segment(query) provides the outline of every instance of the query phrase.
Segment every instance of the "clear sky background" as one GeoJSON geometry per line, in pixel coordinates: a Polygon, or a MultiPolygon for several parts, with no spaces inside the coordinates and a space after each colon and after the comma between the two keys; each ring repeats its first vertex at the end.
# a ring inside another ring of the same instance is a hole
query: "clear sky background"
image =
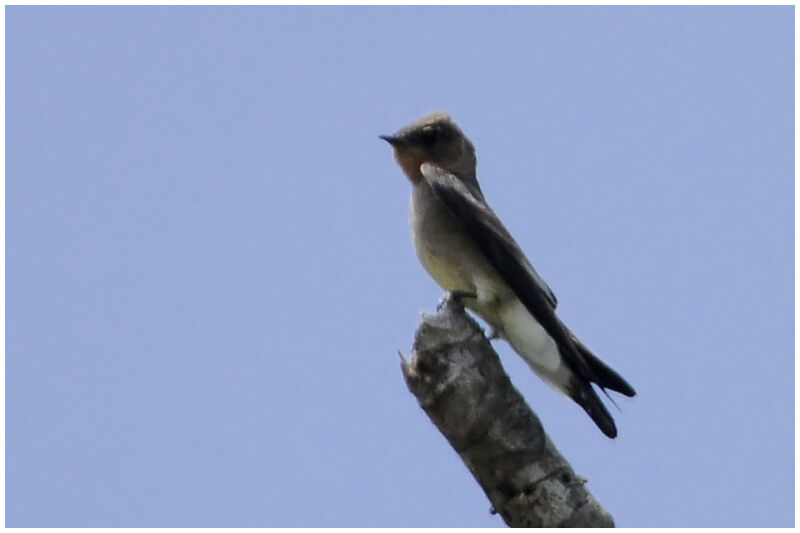
{"type": "Polygon", "coordinates": [[[420,8],[119,8],[9,7],[6,11],[6,517],[8,526],[501,526],[463,464],[416,404],[402,380],[397,350],[409,351],[421,310],[433,310],[442,293],[416,262],[407,223],[409,187],[379,134],[391,133],[428,110],[447,109],[476,144],[484,193],[560,300],[560,317],[637,388],[636,399],[619,398],[618,440],[607,440],[580,408],[546,388],[505,343],[496,342],[506,368],[566,457],[621,526],[792,526],[794,518],[793,171],[794,133],[793,8],[420,8]]]}

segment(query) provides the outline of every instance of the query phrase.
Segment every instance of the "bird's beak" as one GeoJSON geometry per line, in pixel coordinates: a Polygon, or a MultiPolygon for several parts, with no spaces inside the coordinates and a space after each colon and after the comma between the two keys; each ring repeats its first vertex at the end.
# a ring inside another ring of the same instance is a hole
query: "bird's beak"
{"type": "Polygon", "coordinates": [[[397,147],[405,144],[405,140],[397,136],[387,135],[379,135],[379,138],[383,139],[394,147],[397,147]]]}

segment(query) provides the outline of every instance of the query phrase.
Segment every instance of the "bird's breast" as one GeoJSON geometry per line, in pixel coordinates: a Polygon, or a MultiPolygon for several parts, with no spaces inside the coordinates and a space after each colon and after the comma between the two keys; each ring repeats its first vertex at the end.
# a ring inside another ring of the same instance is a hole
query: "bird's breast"
{"type": "Polygon", "coordinates": [[[414,247],[419,260],[430,276],[444,289],[448,291],[460,290],[470,292],[475,288],[472,282],[472,274],[464,263],[465,259],[464,239],[459,235],[459,228],[455,227],[452,220],[448,220],[447,213],[441,212],[445,206],[432,206],[426,200],[416,201],[412,195],[410,220],[414,247]]]}
{"type": "Polygon", "coordinates": [[[485,308],[500,297],[504,290],[505,285],[479,248],[475,242],[428,186],[423,182],[413,188],[411,200],[410,220],[413,242],[418,258],[429,275],[446,291],[464,291],[479,295],[475,306],[467,306],[485,308]]]}

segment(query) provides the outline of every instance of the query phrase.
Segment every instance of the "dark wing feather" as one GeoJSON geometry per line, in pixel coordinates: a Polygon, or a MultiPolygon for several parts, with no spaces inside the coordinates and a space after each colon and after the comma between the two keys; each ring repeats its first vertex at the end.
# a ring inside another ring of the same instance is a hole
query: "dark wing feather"
{"type": "Polygon", "coordinates": [[[597,381],[591,368],[573,342],[571,333],[555,314],[556,301],[552,293],[527,260],[517,244],[492,210],[464,183],[455,176],[432,164],[426,163],[421,166],[421,171],[435,194],[453,214],[476,241],[479,247],[504,280],[533,316],[556,342],[562,356],[573,371],[588,381],[597,381]]]}

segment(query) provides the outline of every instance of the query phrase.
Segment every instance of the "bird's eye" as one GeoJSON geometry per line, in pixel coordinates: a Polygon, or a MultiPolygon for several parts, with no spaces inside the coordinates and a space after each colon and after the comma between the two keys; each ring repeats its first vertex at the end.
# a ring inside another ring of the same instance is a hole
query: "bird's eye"
{"type": "Polygon", "coordinates": [[[423,128],[419,133],[419,143],[426,146],[431,146],[437,142],[438,138],[438,133],[436,129],[432,128],[423,128]]]}

